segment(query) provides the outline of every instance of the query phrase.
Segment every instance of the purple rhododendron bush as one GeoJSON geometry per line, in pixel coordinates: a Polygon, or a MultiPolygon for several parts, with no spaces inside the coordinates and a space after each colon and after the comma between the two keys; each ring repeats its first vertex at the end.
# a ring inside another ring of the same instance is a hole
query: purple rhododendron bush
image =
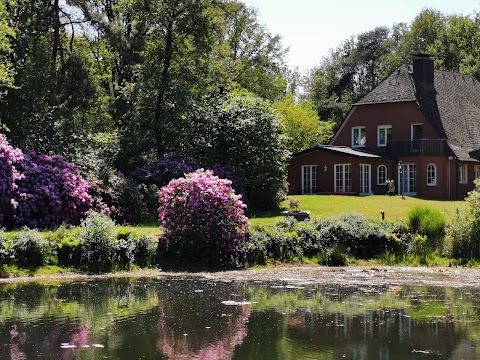
{"type": "Polygon", "coordinates": [[[0,225],[8,228],[26,226],[32,228],[49,229],[57,227],[64,223],[69,224],[78,224],[85,214],[92,206],[92,198],[89,194],[90,184],[80,175],[74,165],[65,161],[61,156],[56,155],[50,156],[28,151],[24,152],[11,146],[1,134],[0,136],[0,205],[3,215],[0,219],[0,225]]]}
{"type": "Polygon", "coordinates": [[[245,235],[249,225],[248,220],[244,213],[246,206],[232,188],[230,180],[222,179],[214,175],[213,171],[200,169],[177,179],[173,180],[159,191],[159,222],[165,232],[163,242],[164,257],[177,260],[203,262],[211,266],[223,265],[229,262],[237,247],[245,241],[245,235]]]}
{"type": "Polygon", "coordinates": [[[22,176],[17,167],[23,159],[23,155],[22,151],[11,146],[5,138],[0,133],[0,227],[5,226],[5,223],[13,221],[13,211],[14,193],[18,187],[17,182],[22,176]]]}

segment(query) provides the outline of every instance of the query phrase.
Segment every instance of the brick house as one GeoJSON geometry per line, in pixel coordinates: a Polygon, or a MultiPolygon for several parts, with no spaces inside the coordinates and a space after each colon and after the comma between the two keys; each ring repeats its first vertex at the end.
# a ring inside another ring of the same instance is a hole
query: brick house
{"type": "Polygon", "coordinates": [[[293,155],[289,165],[289,194],[350,193],[363,195],[374,194],[385,194],[387,190],[387,179],[394,179],[396,191],[405,195],[444,199],[463,199],[474,187],[473,180],[480,177],[480,84],[473,76],[434,70],[433,59],[426,55],[415,55],[413,66],[401,65],[352,107],[349,113],[329,145],[319,145],[293,155]]]}

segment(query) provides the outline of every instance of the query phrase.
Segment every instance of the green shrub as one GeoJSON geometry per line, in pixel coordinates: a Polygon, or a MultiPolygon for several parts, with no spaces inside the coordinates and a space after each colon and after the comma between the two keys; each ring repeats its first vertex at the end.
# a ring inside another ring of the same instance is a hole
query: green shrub
{"type": "Polygon", "coordinates": [[[134,262],[135,256],[136,241],[129,236],[127,239],[119,239],[115,242],[113,246],[114,250],[114,263],[120,268],[127,268],[134,262]]]}
{"type": "Polygon", "coordinates": [[[322,265],[338,266],[346,264],[346,255],[365,259],[381,256],[385,254],[400,254],[406,251],[408,245],[411,241],[411,237],[406,226],[402,223],[393,223],[371,219],[357,214],[350,214],[341,217],[303,222],[298,222],[291,217],[280,220],[270,227],[256,227],[248,233],[246,243],[237,249],[238,263],[242,265],[264,264],[267,258],[284,261],[305,257],[313,258],[318,256],[322,265]]]}
{"type": "Polygon", "coordinates": [[[437,210],[426,207],[420,207],[418,206],[411,209],[408,213],[408,222],[411,232],[428,237],[428,246],[432,249],[441,248],[443,238],[445,234],[445,220],[443,215],[437,210]]]}
{"type": "Polygon", "coordinates": [[[114,247],[115,239],[114,229],[115,224],[108,216],[94,212],[90,212],[87,217],[87,218],[82,221],[79,236],[81,248],[81,263],[88,269],[94,271],[108,271],[112,269],[115,249],[114,247]]]}
{"type": "Polygon", "coordinates": [[[73,236],[66,236],[62,239],[61,239],[57,246],[57,251],[58,263],[63,266],[72,266],[79,267],[81,263],[81,248],[80,239],[73,236]]]}
{"type": "Polygon", "coordinates": [[[47,248],[40,234],[35,230],[25,230],[17,234],[13,239],[9,252],[11,260],[19,266],[22,267],[38,267],[44,265],[48,256],[47,252],[47,248]]]}
{"type": "Polygon", "coordinates": [[[138,238],[134,238],[135,243],[134,254],[134,263],[139,266],[144,267],[154,265],[155,261],[155,253],[157,245],[155,241],[150,237],[142,233],[138,238]]]}
{"type": "Polygon", "coordinates": [[[447,234],[444,249],[444,255],[459,259],[460,258],[468,259],[480,258],[480,222],[471,210],[472,209],[457,209],[455,214],[447,230],[447,234]]]}
{"type": "Polygon", "coordinates": [[[9,253],[7,247],[7,242],[4,231],[1,228],[0,231],[0,264],[4,264],[8,261],[9,253]]]}

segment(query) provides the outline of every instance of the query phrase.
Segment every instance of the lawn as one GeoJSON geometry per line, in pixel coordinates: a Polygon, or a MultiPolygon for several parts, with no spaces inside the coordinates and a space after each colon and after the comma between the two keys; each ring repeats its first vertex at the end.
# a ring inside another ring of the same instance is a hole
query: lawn
{"type": "MultiPolygon", "coordinates": [[[[376,195],[363,197],[355,196],[325,195],[305,195],[291,197],[301,199],[300,210],[309,210],[311,213],[311,218],[326,218],[351,213],[358,213],[379,219],[381,219],[381,211],[385,211],[385,219],[394,220],[406,219],[408,211],[413,207],[418,206],[424,206],[436,209],[443,213],[448,224],[455,213],[455,209],[467,205],[464,200],[457,200],[453,201],[441,200],[422,199],[413,197],[406,197],[403,199],[399,196],[376,195]]],[[[247,214],[252,226],[259,225],[267,225],[272,224],[283,218],[282,212],[288,208],[288,204],[286,200],[281,205],[279,210],[267,212],[256,212],[252,214],[247,214]]],[[[160,233],[159,226],[156,222],[133,226],[118,226],[117,231],[124,232],[131,231],[135,233],[143,233],[155,237],[160,233]]],[[[13,237],[18,231],[7,232],[7,237],[13,237]]],[[[42,232],[46,235],[49,232],[42,232]]]]}
{"type": "MultiPolygon", "coordinates": [[[[412,197],[406,197],[403,199],[399,196],[376,195],[363,197],[355,196],[325,195],[303,195],[291,197],[301,199],[300,210],[309,210],[311,213],[311,218],[325,218],[350,213],[360,213],[375,218],[381,219],[381,211],[383,210],[385,214],[385,219],[394,220],[406,220],[408,211],[415,206],[419,206],[428,207],[439,210],[444,215],[448,224],[455,213],[456,208],[462,207],[466,205],[465,200],[440,200],[424,199],[412,197]]],[[[288,208],[287,202],[283,202],[280,210],[272,212],[262,212],[250,214],[249,218],[252,225],[262,225],[271,224],[278,220],[283,218],[281,212],[288,208]]]]}

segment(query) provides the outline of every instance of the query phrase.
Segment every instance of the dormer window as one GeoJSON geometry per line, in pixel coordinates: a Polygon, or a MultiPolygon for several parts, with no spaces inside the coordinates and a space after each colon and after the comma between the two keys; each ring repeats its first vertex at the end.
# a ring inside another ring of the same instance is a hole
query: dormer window
{"type": "Polygon", "coordinates": [[[353,127],[352,130],[352,148],[359,147],[365,147],[366,141],[366,128],[364,127],[353,127]]]}
{"type": "Polygon", "coordinates": [[[392,134],[392,126],[390,125],[380,125],[382,126],[378,126],[377,137],[377,143],[378,147],[385,147],[390,140],[391,142],[392,134]]]}

